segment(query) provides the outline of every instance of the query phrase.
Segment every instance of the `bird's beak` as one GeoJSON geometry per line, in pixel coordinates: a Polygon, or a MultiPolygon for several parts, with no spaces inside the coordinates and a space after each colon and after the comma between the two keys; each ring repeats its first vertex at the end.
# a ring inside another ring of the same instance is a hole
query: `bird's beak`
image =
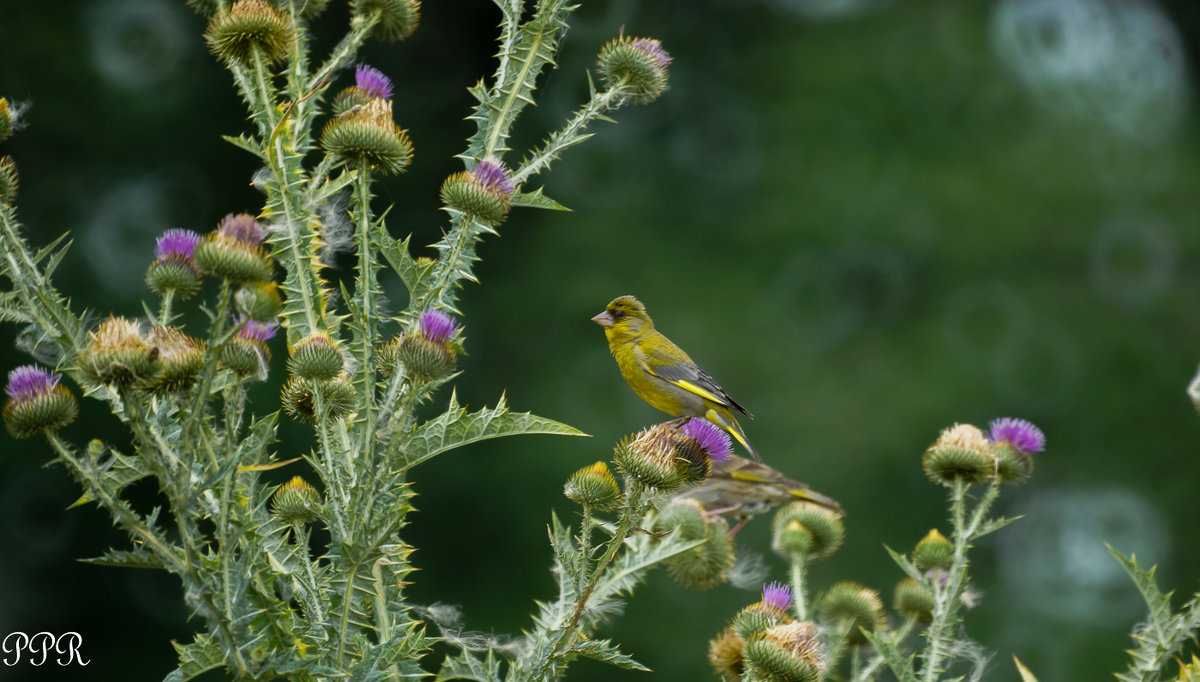
{"type": "Polygon", "coordinates": [[[591,318],[592,321],[604,327],[611,327],[614,321],[612,314],[607,311],[605,311],[591,318]]]}

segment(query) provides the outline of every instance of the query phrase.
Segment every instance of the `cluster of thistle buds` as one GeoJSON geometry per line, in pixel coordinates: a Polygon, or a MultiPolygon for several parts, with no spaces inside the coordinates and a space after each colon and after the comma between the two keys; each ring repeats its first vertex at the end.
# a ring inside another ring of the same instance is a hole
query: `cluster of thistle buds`
{"type": "Polygon", "coordinates": [[[1043,450],[1045,446],[1045,437],[1037,427],[1025,420],[1013,418],[1003,418],[991,421],[989,434],[970,424],[956,424],[942,431],[936,442],[927,449],[922,459],[923,470],[930,480],[941,485],[952,486],[958,483],[973,484],[992,482],[1022,482],[1032,475],[1034,464],[1032,455],[1043,450]]]}
{"type": "Polygon", "coordinates": [[[709,661],[714,670],[722,679],[732,682],[747,679],[795,682],[807,682],[818,679],[826,668],[827,656],[815,625],[806,621],[797,621],[790,613],[793,603],[793,597],[789,588],[777,582],[768,584],[763,590],[761,600],[742,609],[728,626],[709,643],[709,661]]]}

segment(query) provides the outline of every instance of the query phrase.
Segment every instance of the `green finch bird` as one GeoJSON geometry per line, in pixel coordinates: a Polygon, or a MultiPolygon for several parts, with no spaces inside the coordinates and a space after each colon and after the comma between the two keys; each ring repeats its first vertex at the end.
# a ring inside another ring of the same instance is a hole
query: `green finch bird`
{"type": "Polygon", "coordinates": [[[811,502],[841,514],[842,510],[838,502],[811,489],[805,484],[788,478],[771,467],[732,454],[723,460],[713,460],[710,476],[696,487],[678,493],[675,497],[692,499],[700,503],[708,513],[715,515],[727,514],[739,520],[729,534],[734,534],[754,516],[763,513],[780,504],[800,500],[811,502]]]}
{"type": "Polygon", "coordinates": [[[696,417],[706,419],[730,434],[758,461],[762,459],[747,439],[731,410],[736,410],[752,418],[751,414],[728,395],[711,376],[697,366],[685,352],[656,330],[642,303],[632,296],[621,296],[609,303],[604,312],[592,317],[593,321],[603,326],[610,349],[625,380],[641,398],[654,407],[675,417],[696,417]]]}

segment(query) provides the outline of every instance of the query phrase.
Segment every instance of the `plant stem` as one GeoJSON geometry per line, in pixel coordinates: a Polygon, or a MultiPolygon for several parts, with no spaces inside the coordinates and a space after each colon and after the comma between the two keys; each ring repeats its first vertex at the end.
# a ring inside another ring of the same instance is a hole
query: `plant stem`
{"type": "Polygon", "coordinates": [[[806,570],[807,559],[804,553],[796,552],[791,555],[791,585],[793,593],[795,612],[799,621],[808,621],[806,586],[806,570]]]}

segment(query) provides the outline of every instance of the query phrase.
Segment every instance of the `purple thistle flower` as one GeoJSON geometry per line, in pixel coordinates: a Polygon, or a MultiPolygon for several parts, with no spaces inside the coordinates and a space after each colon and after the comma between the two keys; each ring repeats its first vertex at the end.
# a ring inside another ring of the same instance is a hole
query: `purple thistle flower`
{"type": "Polygon", "coordinates": [[[59,383],[61,376],[55,373],[47,371],[36,365],[24,365],[11,370],[8,375],[8,383],[5,390],[7,396],[14,402],[23,402],[51,392],[59,383]]]}
{"type": "Polygon", "coordinates": [[[387,99],[391,97],[393,87],[390,79],[377,69],[365,64],[359,64],[356,68],[355,72],[356,86],[370,96],[383,99],[387,99]]]}
{"type": "Polygon", "coordinates": [[[241,325],[244,320],[245,324],[237,332],[237,337],[261,344],[274,337],[278,329],[278,324],[272,321],[264,322],[248,319],[244,316],[239,316],[237,323],[241,325]]]}
{"type": "Polygon", "coordinates": [[[501,161],[489,157],[481,161],[469,174],[473,181],[488,190],[501,195],[506,199],[512,196],[515,190],[515,186],[510,179],[510,173],[506,166],[501,161]]]}
{"type": "Polygon", "coordinates": [[[715,461],[725,461],[732,452],[732,447],[730,437],[718,427],[705,419],[697,418],[691,418],[682,427],[682,434],[694,441],[705,451],[709,458],[715,461]]]}
{"type": "Polygon", "coordinates": [[[156,239],[155,255],[156,259],[161,260],[170,257],[177,257],[192,260],[195,249],[201,239],[199,234],[191,230],[180,228],[173,228],[165,231],[156,239]]]}
{"type": "Polygon", "coordinates": [[[444,344],[452,338],[462,328],[455,319],[442,312],[433,308],[423,311],[419,319],[419,333],[425,338],[436,343],[444,344]]]}
{"type": "Polygon", "coordinates": [[[663,50],[660,40],[644,38],[639,38],[631,42],[630,46],[642,52],[651,58],[661,70],[666,70],[672,59],[667,52],[663,50]]]}
{"type": "Polygon", "coordinates": [[[1034,453],[1042,451],[1045,446],[1045,436],[1040,429],[1028,421],[1017,418],[1002,418],[990,422],[990,440],[999,443],[1004,442],[1025,453],[1034,453]]]}
{"type": "Polygon", "coordinates": [[[774,608],[780,611],[786,612],[793,605],[793,599],[790,588],[782,583],[777,581],[773,581],[764,587],[762,595],[762,603],[767,606],[774,608]]]}
{"type": "Polygon", "coordinates": [[[266,231],[253,217],[247,214],[228,214],[217,228],[218,233],[235,241],[255,247],[259,246],[265,237],[266,231]]]}

